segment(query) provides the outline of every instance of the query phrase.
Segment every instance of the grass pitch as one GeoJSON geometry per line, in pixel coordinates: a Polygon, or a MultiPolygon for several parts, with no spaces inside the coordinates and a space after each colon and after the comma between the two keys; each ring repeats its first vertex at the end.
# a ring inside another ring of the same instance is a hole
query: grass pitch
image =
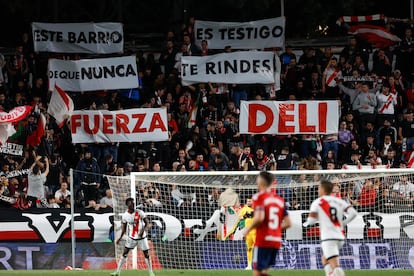
{"type": "MultiPolygon", "coordinates": [[[[112,271],[92,270],[85,270],[81,271],[75,270],[70,271],[58,270],[39,270],[25,271],[19,270],[17,271],[1,271],[0,275],[33,276],[68,276],[72,275],[87,276],[109,276],[112,271]]],[[[154,272],[156,276],[193,276],[191,275],[200,276],[245,276],[252,275],[252,271],[236,270],[158,270],[154,272]]],[[[346,276],[387,276],[391,274],[394,276],[403,276],[414,275],[414,270],[352,270],[350,271],[346,271],[346,276]]],[[[324,270],[272,270],[269,275],[280,276],[324,276],[324,270]]],[[[129,271],[122,271],[121,276],[144,276],[148,275],[148,272],[144,270],[131,270],[129,271]]]]}

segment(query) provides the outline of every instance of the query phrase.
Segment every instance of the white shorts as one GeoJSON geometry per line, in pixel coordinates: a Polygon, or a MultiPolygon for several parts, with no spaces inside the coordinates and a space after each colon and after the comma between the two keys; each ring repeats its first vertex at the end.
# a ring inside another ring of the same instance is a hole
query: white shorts
{"type": "Polygon", "coordinates": [[[324,257],[328,260],[334,257],[340,256],[339,255],[339,251],[342,247],[344,245],[344,241],[340,240],[327,240],[321,242],[321,246],[323,254],[324,257]]]}
{"type": "Polygon", "coordinates": [[[133,249],[138,245],[141,250],[144,251],[149,250],[149,247],[148,240],[146,237],[142,239],[138,239],[138,240],[128,237],[127,241],[126,242],[125,247],[129,249],[133,249]]]}

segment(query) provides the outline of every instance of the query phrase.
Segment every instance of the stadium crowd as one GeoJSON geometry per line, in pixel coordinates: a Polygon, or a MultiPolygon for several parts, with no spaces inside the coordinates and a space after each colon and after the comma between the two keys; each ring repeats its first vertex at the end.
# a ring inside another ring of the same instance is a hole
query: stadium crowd
{"type": "MultiPolygon", "coordinates": [[[[78,59],[85,56],[34,53],[29,33],[24,33],[13,54],[5,57],[0,54],[0,109],[6,111],[18,106],[28,104],[34,107],[28,118],[16,125],[17,131],[8,142],[24,145],[24,156],[2,155],[0,165],[2,206],[11,206],[7,198],[14,198],[24,194],[34,203],[30,207],[67,207],[74,194],[77,206],[97,209],[111,207],[112,193],[103,175],[124,176],[136,171],[227,171],[329,169],[368,165],[374,167],[382,165],[391,168],[412,167],[410,155],[414,147],[414,41],[412,30],[407,28],[400,44],[395,47],[373,50],[364,46],[354,37],[349,37],[349,42],[340,53],[333,54],[331,47],[321,49],[309,47],[299,56],[295,55],[292,47],[287,46],[283,52],[272,49],[281,59],[281,87],[278,91],[273,85],[203,83],[184,87],[180,81],[180,56],[204,56],[220,52],[210,50],[205,40],[199,49],[193,42],[193,17],[179,32],[168,31],[165,38],[165,47],[157,58],[154,53],[135,52],[139,71],[139,87],[130,91],[102,91],[71,93],[76,110],[97,109],[117,110],[138,107],[166,107],[168,114],[169,140],[164,142],[91,144],[72,144],[68,123],[60,129],[46,111],[51,94],[47,86],[47,58],[78,59]],[[340,103],[340,120],[337,133],[323,136],[315,135],[240,135],[238,126],[240,100],[308,100],[333,99],[340,103]],[[41,112],[47,117],[47,129],[38,146],[27,146],[26,139],[36,130],[38,117],[41,112]],[[75,192],[68,191],[68,168],[75,168],[75,192]],[[11,171],[30,169],[29,175],[10,177],[11,171]],[[194,105],[199,107],[194,121],[191,116],[194,105]]],[[[391,182],[379,179],[337,186],[337,194],[362,209],[390,208],[395,205],[413,210],[414,184],[404,177],[391,182]]],[[[154,183],[146,183],[138,190],[142,203],[155,206],[170,204],[181,206],[200,204],[203,197],[205,204],[218,204],[221,196],[226,192],[215,188],[201,196],[198,192],[183,193],[178,186],[160,189],[154,183]]],[[[292,209],[308,208],[316,190],[306,187],[280,191],[292,209]]],[[[232,52],[231,47],[227,47],[222,52],[232,52]]],[[[302,183],[307,179],[291,179],[302,183]]],[[[22,207],[27,207],[27,201],[23,200],[22,207]]]]}

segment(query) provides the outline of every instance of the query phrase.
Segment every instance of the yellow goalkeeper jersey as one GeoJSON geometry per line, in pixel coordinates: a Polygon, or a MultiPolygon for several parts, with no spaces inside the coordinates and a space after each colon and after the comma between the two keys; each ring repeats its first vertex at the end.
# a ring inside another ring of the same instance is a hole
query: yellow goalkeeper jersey
{"type": "MultiPolygon", "coordinates": [[[[254,209],[246,205],[240,210],[239,215],[239,217],[243,219],[244,219],[245,224],[245,228],[246,227],[250,225],[251,225],[253,218],[253,213],[254,209]]],[[[252,230],[251,234],[253,232],[252,230]]],[[[255,228],[254,231],[255,233],[255,228]]]]}

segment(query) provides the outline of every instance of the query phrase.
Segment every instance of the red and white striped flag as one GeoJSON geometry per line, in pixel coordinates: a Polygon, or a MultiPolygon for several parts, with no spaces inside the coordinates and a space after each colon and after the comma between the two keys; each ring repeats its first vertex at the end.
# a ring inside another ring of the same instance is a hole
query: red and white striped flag
{"type": "Polygon", "coordinates": [[[198,108],[199,107],[195,104],[194,104],[191,109],[191,111],[189,115],[189,120],[187,126],[189,128],[193,127],[196,123],[198,108]]]}
{"type": "Polygon", "coordinates": [[[56,85],[55,86],[55,87],[51,97],[47,112],[52,116],[54,117],[60,129],[64,124],[66,119],[69,118],[72,113],[74,109],[74,105],[72,100],[61,88],[56,85]]]}
{"type": "Polygon", "coordinates": [[[413,168],[414,166],[414,151],[412,151],[409,158],[408,157],[407,168],[413,168]]]}
{"type": "Polygon", "coordinates": [[[367,41],[377,48],[385,48],[398,43],[402,40],[384,28],[382,27],[371,25],[366,25],[362,24],[360,25],[351,26],[348,30],[348,33],[357,36],[361,39],[367,41]]]}
{"type": "Polygon", "coordinates": [[[7,142],[8,138],[13,135],[16,131],[12,123],[3,123],[5,124],[0,124],[0,145],[2,145],[7,142]]]}
{"type": "Polygon", "coordinates": [[[387,18],[382,14],[373,14],[375,15],[356,16],[343,16],[339,17],[337,21],[336,20],[337,25],[341,26],[344,23],[357,23],[373,21],[385,20],[387,18]]]}

